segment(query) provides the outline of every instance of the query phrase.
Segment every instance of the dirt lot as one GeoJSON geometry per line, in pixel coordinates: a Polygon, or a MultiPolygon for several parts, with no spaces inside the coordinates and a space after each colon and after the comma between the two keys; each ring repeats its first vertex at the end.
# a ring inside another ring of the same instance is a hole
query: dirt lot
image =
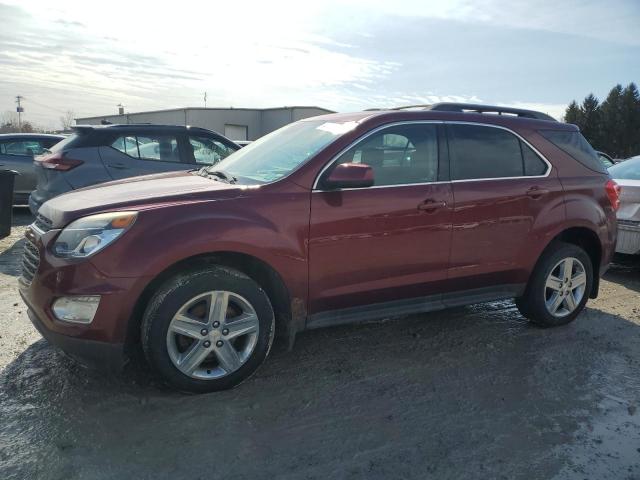
{"type": "Polygon", "coordinates": [[[426,478],[449,479],[478,478],[640,479],[640,260],[620,259],[607,274],[599,297],[571,326],[544,330],[527,324],[510,301],[485,304],[392,321],[314,331],[300,335],[292,353],[278,347],[255,377],[233,391],[199,396],[176,395],[155,382],[143,368],[129,368],[122,376],[107,378],[77,366],[50,347],[30,325],[16,289],[22,232],[31,219],[25,212],[17,212],[13,236],[0,241],[0,479],[247,478],[426,478]]]}

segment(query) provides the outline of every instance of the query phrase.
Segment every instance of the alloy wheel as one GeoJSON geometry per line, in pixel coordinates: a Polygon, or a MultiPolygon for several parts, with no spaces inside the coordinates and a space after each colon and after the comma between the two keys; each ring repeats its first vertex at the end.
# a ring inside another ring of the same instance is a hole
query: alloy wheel
{"type": "Polygon", "coordinates": [[[586,271],[584,266],[577,258],[571,257],[567,257],[556,264],[551,271],[547,278],[545,285],[545,304],[548,312],[555,317],[563,317],[569,315],[577,309],[583,299],[585,292],[587,280],[586,271]]]}
{"type": "Polygon", "coordinates": [[[198,379],[212,379],[224,377],[239,369],[249,358],[255,347],[258,339],[259,321],[254,308],[246,299],[237,294],[227,291],[211,291],[192,298],[179,308],[169,324],[166,341],[169,356],[175,367],[187,376],[198,379]]]}

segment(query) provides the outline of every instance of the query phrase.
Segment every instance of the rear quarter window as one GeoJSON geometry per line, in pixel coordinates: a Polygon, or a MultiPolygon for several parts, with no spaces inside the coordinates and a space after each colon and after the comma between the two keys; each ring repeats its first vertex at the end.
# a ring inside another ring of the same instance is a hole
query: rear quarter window
{"type": "Polygon", "coordinates": [[[540,130],[541,135],[580,163],[590,169],[599,173],[608,174],[607,170],[598,157],[598,155],[585,138],[578,131],[556,130],[540,130]]]}

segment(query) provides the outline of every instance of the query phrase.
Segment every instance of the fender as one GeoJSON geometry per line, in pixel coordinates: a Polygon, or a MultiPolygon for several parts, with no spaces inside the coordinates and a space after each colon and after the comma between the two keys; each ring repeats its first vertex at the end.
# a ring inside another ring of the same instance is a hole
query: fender
{"type": "Polygon", "coordinates": [[[252,256],[271,266],[281,277],[292,299],[307,303],[308,258],[309,192],[301,187],[298,192],[285,194],[277,192],[269,193],[262,191],[260,196],[252,195],[232,199],[207,201],[188,204],[189,215],[182,215],[184,204],[164,205],[159,208],[141,211],[133,227],[109,247],[111,254],[107,257],[97,256],[91,260],[95,267],[107,277],[147,277],[149,281],[174,264],[191,257],[216,252],[234,252],[252,256]]]}

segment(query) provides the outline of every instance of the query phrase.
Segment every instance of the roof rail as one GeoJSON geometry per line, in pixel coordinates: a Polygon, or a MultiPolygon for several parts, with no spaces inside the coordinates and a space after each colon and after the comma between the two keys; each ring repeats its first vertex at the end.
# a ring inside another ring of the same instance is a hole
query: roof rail
{"type": "MultiPolygon", "coordinates": [[[[433,111],[459,112],[484,113],[496,113],[499,115],[506,114],[515,115],[519,117],[537,119],[557,122],[557,120],[550,116],[544,113],[532,110],[522,109],[517,108],[478,104],[456,103],[438,103],[424,107],[424,108],[433,111]]],[[[406,108],[413,108],[411,107],[403,107],[406,108]]]]}

